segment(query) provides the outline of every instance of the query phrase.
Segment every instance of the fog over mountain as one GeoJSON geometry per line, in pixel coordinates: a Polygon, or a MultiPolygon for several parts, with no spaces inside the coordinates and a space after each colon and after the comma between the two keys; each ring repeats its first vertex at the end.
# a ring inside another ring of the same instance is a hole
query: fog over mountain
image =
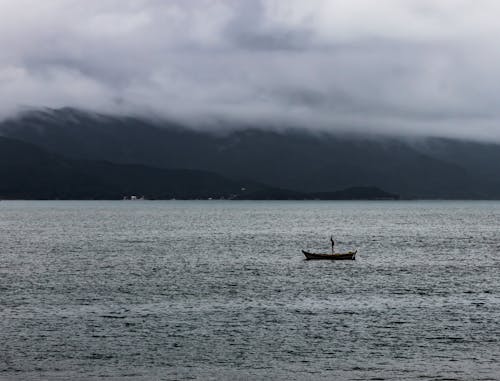
{"type": "Polygon", "coordinates": [[[500,141],[500,112],[498,107],[500,70],[497,37],[500,33],[500,3],[492,0],[465,1],[461,0],[307,0],[202,0],[196,1],[174,0],[56,0],[46,1],[30,0],[0,1],[0,118],[4,119],[26,109],[71,107],[114,114],[137,114],[174,120],[200,128],[214,128],[221,120],[235,126],[260,124],[274,128],[296,126],[305,128],[404,135],[424,135],[500,141]]]}
{"type": "MultiPolygon", "coordinates": [[[[267,185],[271,187],[309,193],[340,191],[351,187],[377,188],[407,198],[500,199],[500,145],[439,138],[405,139],[315,132],[305,129],[285,129],[278,131],[268,128],[243,128],[236,130],[198,131],[170,122],[152,122],[146,119],[95,114],[71,108],[23,113],[21,117],[0,122],[0,135],[29,143],[67,159],[81,161],[105,161],[119,165],[141,165],[145,172],[151,167],[173,170],[193,170],[214,173],[233,180],[267,185]]],[[[19,156],[2,157],[5,168],[14,167],[17,160],[27,161],[19,156]]],[[[265,197],[296,198],[297,194],[271,195],[267,190],[265,197]]],[[[119,167],[108,165],[105,179],[114,171],[123,172],[119,167]]],[[[141,183],[138,177],[129,177],[134,186],[141,183]]],[[[162,174],[155,172],[159,184],[164,180],[162,174]]],[[[35,159],[31,164],[38,165],[35,159]]]]}

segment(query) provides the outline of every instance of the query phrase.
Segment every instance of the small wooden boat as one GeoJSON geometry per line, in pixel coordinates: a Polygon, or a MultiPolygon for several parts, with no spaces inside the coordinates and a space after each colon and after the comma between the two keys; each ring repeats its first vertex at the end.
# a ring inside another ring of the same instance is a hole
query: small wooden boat
{"type": "Polygon", "coordinates": [[[325,254],[319,253],[312,253],[302,250],[302,251],[305,256],[307,260],[355,260],[355,258],[357,251],[350,251],[346,253],[325,254]]]}

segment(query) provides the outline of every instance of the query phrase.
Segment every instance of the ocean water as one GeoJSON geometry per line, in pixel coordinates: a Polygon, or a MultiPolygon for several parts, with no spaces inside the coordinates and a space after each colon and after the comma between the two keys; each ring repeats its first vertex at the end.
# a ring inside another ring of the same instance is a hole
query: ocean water
{"type": "Polygon", "coordinates": [[[384,202],[127,201],[66,202],[60,201],[1,201],[0,206],[0,380],[427,380],[500,380],[500,202],[384,202]],[[329,235],[334,235],[338,251],[358,249],[357,261],[305,261],[300,250],[329,251],[329,235]]]}

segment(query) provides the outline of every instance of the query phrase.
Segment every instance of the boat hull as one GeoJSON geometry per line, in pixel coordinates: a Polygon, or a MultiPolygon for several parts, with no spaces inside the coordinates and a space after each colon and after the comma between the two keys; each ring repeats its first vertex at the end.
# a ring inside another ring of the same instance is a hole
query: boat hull
{"type": "Polygon", "coordinates": [[[305,256],[307,260],[355,260],[356,255],[357,251],[345,253],[331,254],[312,253],[302,250],[302,251],[305,256]]]}

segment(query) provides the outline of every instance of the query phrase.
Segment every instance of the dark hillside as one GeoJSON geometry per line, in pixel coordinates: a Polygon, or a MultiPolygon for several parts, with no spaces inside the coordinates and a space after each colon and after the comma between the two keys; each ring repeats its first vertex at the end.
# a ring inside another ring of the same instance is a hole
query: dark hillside
{"type": "Polygon", "coordinates": [[[31,144],[0,137],[0,198],[9,199],[13,198],[20,199],[119,199],[125,196],[144,195],[149,198],[187,198],[232,197],[242,192],[240,188],[245,187],[250,191],[261,188],[251,183],[237,182],[209,172],[190,170],[172,170],[149,167],[141,165],[119,165],[103,161],[73,160],[49,153],[31,144]]]}
{"type": "Polygon", "coordinates": [[[313,133],[302,130],[279,131],[254,128],[238,129],[216,134],[191,130],[171,123],[150,122],[142,119],[96,115],[72,109],[62,109],[26,113],[22,117],[0,123],[0,133],[39,145],[46,149],[75,159],[102,160],[125,164],[141,164],[155,167],[192,169],[213,172],[235,179],[250,179],[256,182],[300,192],[325,192],[357,186],[375,186],[411,198],[500,198],[500,146],[495,145],[440,139],[422,140],[416,143],[394,138],[366,138],[313,133]]]}

